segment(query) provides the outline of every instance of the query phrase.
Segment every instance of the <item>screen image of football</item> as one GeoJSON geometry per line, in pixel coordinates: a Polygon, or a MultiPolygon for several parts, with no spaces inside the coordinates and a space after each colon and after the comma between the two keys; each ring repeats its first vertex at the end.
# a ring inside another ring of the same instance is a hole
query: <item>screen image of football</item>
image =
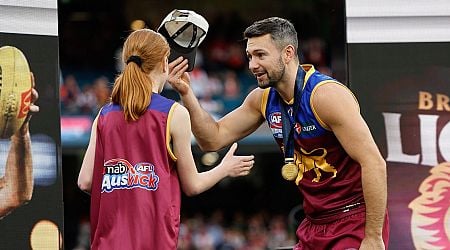
{"type": "Polygon", "coordinates": [[[31,97],[32,85],[30,69],[26,57],[18,48],[11,46],[0,47],[0,138],[5,139],[11,136],[21,127],[27,116],[31,101],[31,97]]]}

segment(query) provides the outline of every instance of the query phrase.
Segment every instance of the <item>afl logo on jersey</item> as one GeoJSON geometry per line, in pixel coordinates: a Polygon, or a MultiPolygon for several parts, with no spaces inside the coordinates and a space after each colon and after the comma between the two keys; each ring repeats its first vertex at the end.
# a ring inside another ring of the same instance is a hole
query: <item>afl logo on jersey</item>
{"type": "Polygon", "coordinates": [[[140,173],[144,175],[146,174],[150,174],[154,172],[154,166],[152,164],[148,163],[139,163],[135,165],[135,169],[140,173]]]}
{"type": "Polygon", "coordinates": [[[273,135],[276,138],[281,138],[283,137],[282,132],[282,123],[281,112],[274,112],[270,114],[268,118],[269,122],[269,125],[273,135]]]}

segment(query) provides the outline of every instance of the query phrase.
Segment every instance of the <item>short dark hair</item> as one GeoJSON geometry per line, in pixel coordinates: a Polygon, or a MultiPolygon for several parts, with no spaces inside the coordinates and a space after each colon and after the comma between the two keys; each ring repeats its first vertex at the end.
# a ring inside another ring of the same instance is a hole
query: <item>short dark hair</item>
{"type": "Polygon", "coordinates": [[[245,39],[262,36],[270,33],[272,39],[280,49],[290,44],[294,46],[296,51],[298,52],[298,40],[297,33],[293,24],[289,21],[285,19],[278,17],[272,17],[254,22],[253,24],[246,28],[243,34],[245,39]]]}

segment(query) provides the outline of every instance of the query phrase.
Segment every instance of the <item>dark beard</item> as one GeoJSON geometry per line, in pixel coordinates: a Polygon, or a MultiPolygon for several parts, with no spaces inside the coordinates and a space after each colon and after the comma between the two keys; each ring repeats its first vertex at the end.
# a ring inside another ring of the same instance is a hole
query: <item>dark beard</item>
{"type": "Polygon", "coordinates": [[[266,85],[263,81],[263,83],[258,83],[258,87],[264,89],[268,88],[269,87],[275,87],[278,82],[284,77],[285,71],[285,65],[283,64],[281,56],[280,57],[278,63],[278,69],[269,74],[269,72],[267,72],[268,79],[268,83],[266,85]],[[273,77],[272,75],[273,72],[273,77]]]}

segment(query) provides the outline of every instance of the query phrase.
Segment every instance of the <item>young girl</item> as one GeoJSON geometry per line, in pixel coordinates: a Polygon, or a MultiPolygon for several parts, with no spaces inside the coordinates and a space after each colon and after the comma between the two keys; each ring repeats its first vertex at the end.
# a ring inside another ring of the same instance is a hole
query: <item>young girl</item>
{"type": "Polygon", "coordinates": [[[123,60],[126,64],[124,70],[116,79],[112,93],[111,103],[104,106],[93,123],[90,141],[83,161],[78,180],[79,188],[91,194],[91,249],[176,249],[179,229],[181,192],[180,187],[189,196],[198,194],[210,188],[222,179],[228,176],[234,177],[247,175],[254,164],[253,156],[233,156],[238,144],[234,143],[219,165],[207,172],[198,173],[191,151],[191,133],[190,116],[186,109],[172,100],[163,97],[159,95],[169,75],[168,57],[170,50],[167,42],[160,34],[148,29],[141,29],[130,34],[123,46],[123,60]]]}

